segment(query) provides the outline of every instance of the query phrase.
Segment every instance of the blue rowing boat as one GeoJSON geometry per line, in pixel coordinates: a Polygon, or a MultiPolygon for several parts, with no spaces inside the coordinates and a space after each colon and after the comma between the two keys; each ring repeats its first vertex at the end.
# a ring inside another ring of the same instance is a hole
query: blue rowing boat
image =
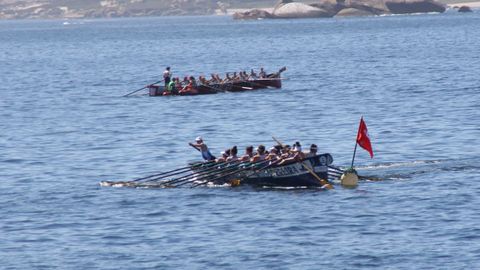
{"type": "MultiPolygon", "coordinates": [[[[231,164],[226,165],[225,169],[215,174],[209,175],[207,179],[199,174],[199,177],[205,182],[210,182],[215,185],[222,185],[226,184],[237,185],[247,185],[265,187],[321,187],[325,185],[324,180],[338,179],[338,175],[331,171],[329,167],[333,162],[333,158],[330,154],[326,153],[306,158],[301,161],[295,161],[288,164],[276,165],[273,161],[272,165],[268,165],[268,162],[257,166],[248,165],[235,174],[225,173],[231,164]]],[[[203,169],[197,163],[192,163],[192,172],[197,173],[203,169]]]]}

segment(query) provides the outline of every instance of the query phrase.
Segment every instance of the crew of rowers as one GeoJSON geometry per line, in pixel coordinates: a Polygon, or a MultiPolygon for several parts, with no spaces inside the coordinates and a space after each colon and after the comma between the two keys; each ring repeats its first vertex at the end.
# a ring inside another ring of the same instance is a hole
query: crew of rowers
{"type": "MultiPolygon", "coordinates": [[[[197,81],[194,76],[185,76],[181,81],[179,77],[172,78],[172,74],[168,66],[163,73],[163,77],[165,84],[165,91],[164,95],[179,94],[198,94],[196,88],[198,85],[197,81]]],[[[252,69],[249,75],[246,71],[235,72],[231,73],[226,73],[226,77],[223,79],[217,74],[212,73],[210,79],[208,79],[204,76],[199,76],[198,81],[201,85],[220,84],[238,82],[243,81],[247,81],[252,79],[256,79],[267,78],[268,76],[264,68],[261,68],[258,74],[252,69]]]]}
{"type": "Polygon", "coordinates": [[[218,163],[239,161],[242,162],[249,162],[254,163],[262,161],[270,161],[270,164],[274,163],[278,165],[283,165],[300,161],[313,156],[317,155],[317,147],[314,143],[310,147],[309,152],[303,152],[301,144],[296,141],[292,148],[290,145],[276,145],[267,150],[264,145],[259,145],[255,152],[253,146],[246,146],[244,155],[239,156],[237,146],[231,148],[221,152],[221,156],[217,158],[211,154],[207,146],[201,137],[196,138],[196,143],[190,143],[190,145],[200,151],[205,161],[214,161],[218,163]]]}

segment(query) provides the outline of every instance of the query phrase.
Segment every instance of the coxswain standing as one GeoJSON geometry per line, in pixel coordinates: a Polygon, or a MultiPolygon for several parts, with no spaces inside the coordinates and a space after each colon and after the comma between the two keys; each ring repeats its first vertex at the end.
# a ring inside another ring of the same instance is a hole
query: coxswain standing
{"type": "Polygon", "coordinates": [[[163,73],[163,77],[165,85],[166,89],[171,80],[171,76],[170,67],[166,67],[165,71],[163,73]]]}
{"type": "Polygon", "coordinates": [[[196,139],[196,143],[190,143],[188,144],[201,152],[203,159],[207,161],[211,161],[216,159],[215,156],[212,155],[207,145],[204,143],[202,138],[201,137],[197,137],[196,139]]]}

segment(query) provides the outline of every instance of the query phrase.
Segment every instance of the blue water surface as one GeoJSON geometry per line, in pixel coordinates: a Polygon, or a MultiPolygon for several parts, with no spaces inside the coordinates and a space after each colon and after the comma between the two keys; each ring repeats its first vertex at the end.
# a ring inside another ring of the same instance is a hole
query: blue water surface
{"type": "Polygon", "coordinates": [[[480,54],[480,14],[447,14],[334,19],[235,21],[228,17],[179,17],[101,20],[0,21],[0,269],[480,269],[480,167],[477,162],[480,155],[480,54]],[[364,115],[376,156],[372,160],[366,151],[358,150],[356,162],[359,173],[381,181],[362,181],[357,189],[336,188],[329,191],[295,189],[213,188],[141,189],[100,187],[99,182],[106,180],[126,180],[183,166],[201,157],[186,143],[201,135],[215,154],[233,145],[242,149],[249,144],[273,146],[272,135],[286,143],[301,141],[305,147],[315,142],[322,152],[332,153],[337,166],[348,166],[351,161],[359,119],[364,115]],[[167,64],[179,76],[229,72],[264,67],[271,72],[287,65],[282,89],[188,97],[148,97],[144,91],[127,98],[121,96],[158,80],[167,64]]]}

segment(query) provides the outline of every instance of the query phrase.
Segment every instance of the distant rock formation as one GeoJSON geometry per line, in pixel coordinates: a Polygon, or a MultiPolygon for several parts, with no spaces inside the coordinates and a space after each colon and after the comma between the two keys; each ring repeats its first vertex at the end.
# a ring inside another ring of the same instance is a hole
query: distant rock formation
{"type": "MultiPolygon", "coordinates": [[[[295,2],[291,0],[280,0],[274,8],[272,14],[268,14],[268,18],[301,18],[326,17],[367,16],[389,14],[425,13],[430,12],[444,12],[446,9],[445,5],[435,0],[335,0],[318,0],[320,1],[309,5],[295,2]]],[[[258,17],[252,16],[251,12],[247,11],[248,14],[243,15],[240,13],[235,14],[234,18],[239,19],[255,19],[258,17]]],[[[266,18],[265,13],[261,13],[262,18],[266,18]]]]}
{"type": "Polygon", "coordinates": [[[243,20],[255,19],[274,18],[274,16],[270,13],[264,10],[257,9],[253,9],[245,12],[238,12],[233,14],[233,18],[236,19],[245,19],[243,20]]]}
{"type": "Polygon", "coordinates": [[[443,13],[446,9],[445,5],[441,3],[434,0],[387,0],[385,3],[388,8],[392,14],[400,14],[421,13],[438,12],[443,13]]]}
{"type": "Polygon", "coordinates": [[[174,15],[207,15],[214,14],[216,9],[225,10],[224,4],[221,1],[209,0],[121,0],[40,0],[0,0],[0,19],[49,18],[89,18],[155,16],[174,15]]]}
{"type": "Polygon", "coordinates": [[[464,6],[466,5],[462,6],[458,8],[458,12],[464,13],[471,12],[472,12],[472,9],[468,6],[464,6]]]}
{"type": "MultiPolygon", "coordinates": [[[[94,18],[117,17],[160,16],[173,15],[208,15],[218,13],[226,13],[231,6],[243,6],[256,3],[259,1],[247,0],[136,0],[0,0],[0,19],[33,19],[40,18],[44,19],[55,18],[94,18]]],[[[357,16],[389,14],[422,13],[427,12],[445,12],[445,6],[435,0],[313,0],[317,2],[309,5],[289,0],[279,0],[271,13],[260,9],[255,9],[234,14],[234,19],[281,18],[317,18],[339,16],[357,16]]]]}
{"type": "Polygon", "coordinates": [[[326,11],[322,9],[316,7],[301,3],[294,2],[284,3],[283,0],[280,4],[275,7],[273,12],[273,16],[277,18],[309,18],[328,17],[332,16],[326,11]]]}
{"type": "Polygon", "coordinates": [[[342,17],[359,16],[372,16],[376,14],[362,9],[352,8],[346,8],[341,10],[334,16],[337,17],[342,17]]]}

